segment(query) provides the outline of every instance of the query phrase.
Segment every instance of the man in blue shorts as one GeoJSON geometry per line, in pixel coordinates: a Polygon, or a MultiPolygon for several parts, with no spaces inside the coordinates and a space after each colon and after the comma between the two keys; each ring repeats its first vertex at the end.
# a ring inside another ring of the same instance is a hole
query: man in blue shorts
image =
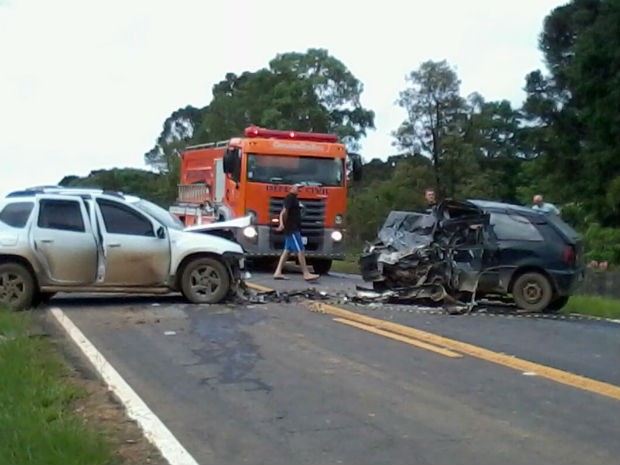
{"type": "Polygon", "coordinates": [[[301,235],[301,207],[297,196],[299,188],[295,184],[285,198],[283,208],[280,214],[279,223],[277,230],[285,232],[285,240],[284,249],[274,274],[274,279],[288,279],[282,272],[284,265],[288,259],[289,253],[297,254],[298,260],[302,270],[304,279],[308,281],[319,279],[319,275],[310,273],[305,258],[304,247],[301,235]]]}

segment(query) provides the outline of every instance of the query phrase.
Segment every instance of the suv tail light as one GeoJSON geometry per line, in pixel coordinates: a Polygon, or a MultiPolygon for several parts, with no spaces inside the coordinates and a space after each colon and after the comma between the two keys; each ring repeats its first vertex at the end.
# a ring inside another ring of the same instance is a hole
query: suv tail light
{"type": "Polygon", "coordinates": [[[563,252],[563,258],[564,262],[570,266],[575,266],[576,264],[576,252],[574,246],[570,245],[565,245],[563,252]]]}

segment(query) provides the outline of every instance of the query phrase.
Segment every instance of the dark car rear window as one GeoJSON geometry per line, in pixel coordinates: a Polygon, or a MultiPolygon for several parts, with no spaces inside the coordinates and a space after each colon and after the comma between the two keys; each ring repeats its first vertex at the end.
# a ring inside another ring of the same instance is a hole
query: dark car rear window
{"type": "Polygon", "coordinates": [[[18,202],[14,203],[10,203],[5,206],[0,213],[0,221],[14,228],[23,228],[26,224],[34,206],[34,202],[18,202]]]}
{"type": "Polygon", "coordinates": [[[490,215],[490,226],[498,240],[529,241],[544,241],[542,234],[538,231],[537,227],[533,225],[527,217],[519,214],[492,212],[490,215]]]}
{"type": "Polygon", "coordinates": [[[576,243],[580,240],[580,236],[570,225],[565,222],[559,217],[553,214],[549,214],[544,216],[548,221],[553,226],[560,231],[560,232],[569,242],[576,243]]]}

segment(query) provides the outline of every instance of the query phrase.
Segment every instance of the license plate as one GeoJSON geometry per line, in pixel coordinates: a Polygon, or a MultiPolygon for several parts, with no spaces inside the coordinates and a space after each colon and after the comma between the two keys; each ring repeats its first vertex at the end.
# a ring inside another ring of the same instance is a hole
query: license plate
{"type": "Polygon", "coordinates": [[[307,237],[302,237],[302,243],[305,245],[307,245],[308,240],[307,237]]]}

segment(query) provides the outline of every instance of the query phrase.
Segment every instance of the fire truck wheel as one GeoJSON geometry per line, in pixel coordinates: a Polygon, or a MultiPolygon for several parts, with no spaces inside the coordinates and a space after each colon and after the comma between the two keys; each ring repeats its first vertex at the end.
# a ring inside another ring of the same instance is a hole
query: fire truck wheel
{"type": "Polygon", "coordinates": [[[315,273],[323,275],[323,274],[327,274],[330,270],[332,265],[332,260],[328,259],[312,259],[311,264],[313,268],[315,273]]]}
{"type": "Polygon", "coordinates": [[[225,265],[220,261],[214,258],[208,257],[193,259],[185,267],[182,273],[181,280],[181,289],[184,296],[189,302],[200,304],[213,304],[222,301],[227,295],[230,289],[231,283],[230,276],[225,265]]]}

